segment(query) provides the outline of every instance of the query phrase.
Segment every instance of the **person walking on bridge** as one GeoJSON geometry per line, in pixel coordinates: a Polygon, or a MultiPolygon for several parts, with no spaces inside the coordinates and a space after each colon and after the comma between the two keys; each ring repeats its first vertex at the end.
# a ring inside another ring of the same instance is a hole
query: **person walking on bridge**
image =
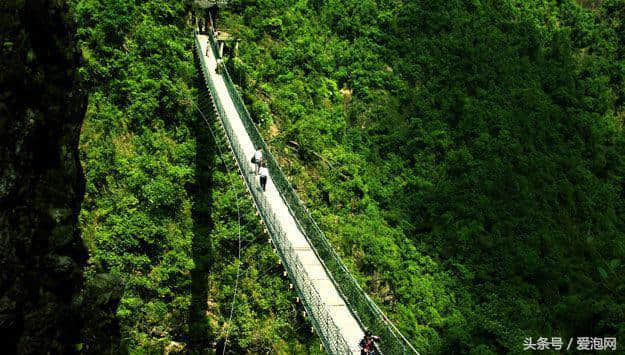
{"type": "Polygon", "coordinates": [[[376,354],[375,349],[374,342],[379,342],[380,338],[378,336],[374,336],[370,330],[365,330],[365,334],[364,338],[360,341],[359,346],[361,350],[361,355],[374,355],[376,354]]]}
{"type": "Polygon", "coordinates": [[[255,151],[251,162],[255,164],[255,174],[258,175],[260,166],[263,161],[263,157],[262,148],[259,146],[256,151],[255,151]]]}
{"type": "Polygon", "coordinates": [[[216,55],[217,59],[216,60],[216,66],[215,71],[217,74],[221,74],[223,70],[223,66],[224,66],[222,58],[218,57],[217,53],[216,55]]]}
{"type": "Polygon", "coordinates": [[[264,192],[266,191],[266,187],[268,176],[268,170],[266,167],[264,162],[263,161],[260,165],[259,173],[260,175],[260,184],[263,191],[264,192]]]}

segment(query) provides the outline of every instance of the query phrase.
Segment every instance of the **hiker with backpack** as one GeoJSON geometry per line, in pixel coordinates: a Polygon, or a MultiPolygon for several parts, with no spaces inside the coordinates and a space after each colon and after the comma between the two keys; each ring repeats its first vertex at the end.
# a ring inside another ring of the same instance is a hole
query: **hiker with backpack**
{"type": "Polygon", "coordinates": [[[263,157],[262,148],[260,147],[259,146],[255,152],[254,153],[251,161],[254,165],[255,163],[255,174],[258,176],[261,163],[263,163],[263,157]]]}
{"type": "Polygon", "coordinates": [[[378,336],[374,336],[370,330],[365,330],[365,334],[364,338],[360,340],[359,346],[361,351],[361,355],[374,355],[376,354],[375,350],[375,346],[374,343],[380,341],[380,338],[378,336]]]}

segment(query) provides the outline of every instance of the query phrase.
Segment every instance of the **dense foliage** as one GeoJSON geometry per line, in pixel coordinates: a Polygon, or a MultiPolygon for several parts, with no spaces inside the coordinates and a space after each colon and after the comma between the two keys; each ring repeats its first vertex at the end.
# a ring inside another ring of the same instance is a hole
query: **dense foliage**
{"type": "MultiPolygon", "coordinates": [[[[625,0],[584,1],[512,0],[503,1],[355,0],[231,0],[218,25],[242,39],[238,57],[227,63],[265,137],[318,221],[360,281],[414,344],[426,353],[486,353],[519,352],[524,337],[614,336],[625,339],[625,240],[625,160],[623,125],[625,112],[625,0]]],[[[124,346],[131,352],[210,348],[228,334],[233,352],[311,352],[318,347],[298,313],[286,283],[238,176],[224,165],[231,157],[215,149],[225,144],[220,136],[215,143],[208,127],[194,109],[193,101],[209,112],[193,61],[187,1],[73,0],[84,62],[81,72],[89,91],[89,103],[81,140],[81,156],[87,184],[80,222],[90,255],[87,282],[93,286],[119,279],[124,292],[117,310],[124,346]],[[239,213],[241,217],[242,264],[233,316],[229,321],[238,263],[239,213]]]]}
{"type": "Polygon", "coordinates": [[[521,350],[524,337],[625,336],[624,219],[625,145],[623,131],[625,92],[625,2],[621,0],[591,1],[542,1],[262,0],[232,1],[221,26],[242,39],[239,56],[228,63],[266,137],[324,229],[376,299],[417,347],[429,353],[496,353],[521,350]]]}
{"type": "MultiPolygon", "coordinates": [[[[204,103],[193,58],[191,28],[187,22],[189,7],[182,1],[75,0],[73,5],[78,23],[84,62],[81,72],[89,92],[89,103],[81,137],[81,158],[86,177],[86,194],[80,217],[83,238],[90,252],[90,266],[86,275],[93,287],[118,279],[123,290],[116,316],[120,324],[123,348],[132,353],[149,353],[185,350],[199,351],[212,348],[229,334],[228,348],[236,352],[301,352],[318,346],[293,302],[294,294],[289,288],[248,199],[240,200],[242,221],[241,238],[243,244],[241,272],[232,321],[229,322],[237,268],[239,229],[235,196],[245,196],[241,178],[226,169],[222,162],[231,160],[217,150],[207,125],[194,108],[194,102],[204,103]]],[[[98,297],[104,300],[114,295],[103,291],[98,297]]],[[[85,338],[86,350],[91,341],[85,338]]]]}

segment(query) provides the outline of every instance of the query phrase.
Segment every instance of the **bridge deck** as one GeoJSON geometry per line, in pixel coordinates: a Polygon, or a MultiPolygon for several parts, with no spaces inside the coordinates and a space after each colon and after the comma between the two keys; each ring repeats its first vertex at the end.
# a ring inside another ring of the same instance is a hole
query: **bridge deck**
{"type": "MultiPolygon", "coordinates": [[[[269,202],[269,207],[277,217],[282,228],[286,233],[287,238],[296,251],[297,256],[301,262],[330,313],[334,322],[341,330],[343,336],[351,348],[353,354],[358,354],[358,343],[364,334],[357,321],[350,312],[342,298],[328,276],[327,272],[313,251],[307,240],[297,226],[295,219],[290,213],[287,206],[274,186],[270,171],[265,194],[269,202]]],[[[208,56],[203,56],[208,66],[208,70],[217,91],[215,99],[220,101],[226,113],[226,118],[237,136],[232,138],[236,139],[243,149],[245,156],[243,160],[246,166],[240,167],[244,174],[254,174],[250,161],[255,150],[252,142],[245,128],[221,75],[215,73],[216,61],[212,54],[208,56]]],[[[201,53],[205,54],[209,38],[205,35],[197,35],[201,46],[201,53]]],[[[258,178],[254,178],[259,189],[258,178]]]]}

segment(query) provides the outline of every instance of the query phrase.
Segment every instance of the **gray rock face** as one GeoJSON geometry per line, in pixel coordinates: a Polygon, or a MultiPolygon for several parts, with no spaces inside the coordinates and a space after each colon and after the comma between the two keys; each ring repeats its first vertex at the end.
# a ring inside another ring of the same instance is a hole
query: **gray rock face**
{"type": "Polygon", "coordinates": [[[80,89],[77,75],[79,55],[73,36],[75,30],[65,1],[18,0],[4,2],[0,15],[0,121],[0,332],[5,340],[3,350],[9,353],[69,353],[80,340],[82,320],[79,294],[83,284],[83,270],[87,254],[76,226],[77,218],[84,193],[84,181],[77,151],[80,130],[86,107],[86,96],[80,89]]]}

